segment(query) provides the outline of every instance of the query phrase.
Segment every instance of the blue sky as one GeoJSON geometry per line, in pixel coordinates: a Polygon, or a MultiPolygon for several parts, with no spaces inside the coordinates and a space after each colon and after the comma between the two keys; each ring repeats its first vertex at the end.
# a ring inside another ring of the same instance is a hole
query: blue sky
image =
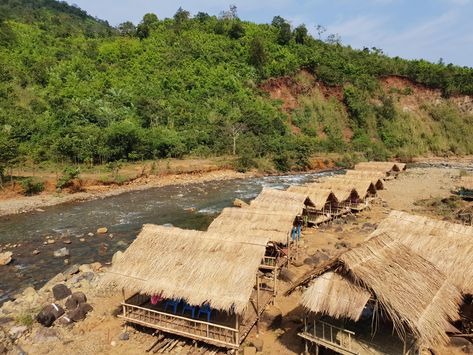
{"type": "Polygon", "coordinates": [[[320,24],[327,28],[327,32],[340,34],[343,44],[348,44],[356,48],[373,47],[381,48],[389,55],[407,58],[423,58],[435,62],[442,58],[447,63],[473,67],[473,0],[255,0],[184,0],[178,1],[146,0],[74,0],[69,2],[74,3],[94,16],[107,20],[114,26],[129,19],[137,24],[146,12],[156,13],[159,18],[171,17],[180,6],[194,14],[200,10],[216,16],[220,11],[228,9],[230,4],[235,4],[238,8],[238,13],[241,19],[262,23],[269,23],[275,15],[280,15],[287,19],[295,26],[304,22],[311,32],[316,36],[315,25],[320,24]]]}

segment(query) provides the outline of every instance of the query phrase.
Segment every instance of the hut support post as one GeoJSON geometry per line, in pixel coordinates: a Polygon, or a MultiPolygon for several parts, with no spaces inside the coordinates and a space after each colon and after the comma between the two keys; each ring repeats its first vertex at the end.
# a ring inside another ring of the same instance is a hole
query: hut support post
{"type": "Polygon", "coordinates": [[[259,335],[259,298],[259,292],[260,288],[259,281],[259,270],[256,275],[256,284],[257,288],[256,301],[256,306],[257,318],[256,322],[257,330],[257,335],[259,335]]]}
{"type": "MultiPolygon", "coordinates": [[[[126,289],[122,288],[122,296],[123,302],[122,309],[124,320],[126,316],[126,305],[125,307],[126,299],[125,290],[126,289]]],[[[128,325],[126,321],[125,322],[125,332],[127,332],[127,327],[128,325]]]]}
{"type": "Polygon", "coordinates": [[[236,317],[235,323],[236,335],[235,344],[239,344],[240,342],[239,325],[239,317],[238,313],[235,313],[236,317]]]}
{"type": "Polygon", "coordinates": [[[290,247],[291,249],[290,241],[290,237],[288,234],[287,239],[287,268],[289,271],[290,259],[290,247]]]}

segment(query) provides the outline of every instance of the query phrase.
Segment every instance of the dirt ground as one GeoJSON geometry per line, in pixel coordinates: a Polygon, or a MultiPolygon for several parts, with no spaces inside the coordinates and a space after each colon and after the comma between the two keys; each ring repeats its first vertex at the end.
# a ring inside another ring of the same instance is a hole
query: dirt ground
{"type": "MultiPolygon", "coordinates": [[[[418,200],[438,196],[448,196],[459,173],[457,169],[417,168],[403,173],[398,179],[387,182],[385,190],[379,192],[379,197],[374,200],[369,210],[364,211],[356,216],[318,227],[303,230],[302,241],[299,246],[297,262],[289,268],[290,281],[294,281],[313,268],[313,264],[306,260],[315,254],[322,252],[330,256],[363,242],[376,227],[379,222],[393,209],[422,213],[414,203],[418,200]]],[[[129,327],[130,338],[127,342],[118,340],[118,336],[123,330],[123,324],[115,315],[122,296],[117,291],[96,289],[92,286],[88,298],[95,310],[84,321],[76,324],[70,329],[53,326],[58,336],[52,341],[38,341],[37,333],[41,327],[35,323],[29,336],[20,339],[19,346],[29,354],[142,354],[155,341],[150,331],[129,327]]],[[[297,335],[302,326],[302,310],[299,303],[301,293],[297,291],[287,298],[282,295],[291,283],[280,280],[275,305],[269,307],[263,315],[260,326],[260,335],[254,327],[243,346],[250,344],[257,338],[263,340],[264,345],[262,354],[300,354],[303,350],[303,343],[297,335]]],[[[440,350],[438,354],[452,354],[457,350],[449,348],[440,350]]],[[[181,349],[172,353],[188,354],[181,349]]]]}

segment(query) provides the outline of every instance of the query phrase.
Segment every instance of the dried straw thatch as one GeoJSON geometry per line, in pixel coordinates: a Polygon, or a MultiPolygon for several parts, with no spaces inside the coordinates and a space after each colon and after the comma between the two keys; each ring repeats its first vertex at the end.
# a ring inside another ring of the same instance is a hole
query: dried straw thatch
{"type": "Polygon", "coordinates": [[[376,195],[377,191],[376,186],[372,183],[371,179],[365,179],[348,177],[345,175],[336,175],[326,179],[323,183],[329,186],[335,182],[336,186],[340,183],[348,187],[356,190],[361,198],[364,199],[369,196],[376,195]]]}
{"type": "Polygon", "coordinates": [[[379,171],[383,172],[387,174],[391,172],[398,172],[405,169],[405,164],[388,162],[375,162],[371,161],[369,162],[363,162],[356,164],[354,169],[356,170],[369,171],[379,171]]]}
{"type": "Polygon", "coordinates": [[[288,213],[296,213],[300,216],[302,214],[305,206],[315,206],[308,196],[303,194],[298,193],[267,188],[263,188],[262,192],[250,203],[250,208],[288,213]]]}
{"type": "Polygon", "coordinates": [[[466,190],[470,190],[473,191],[473,176],[465,176],[461,177],[457,184],[457,188],[466,190]]]}
{"type": "Polygon", "coordinates": [[[359,319],[366,304],[371,296],[370,292],[361,287],[357,286],[339,274],[332,272],[327,272],[316,278],[309,288],[303,293],[301,303],[305,308],[315,313],[326,314],[335,318],[349,318],[355,321],[359,319]]]}
{"type": "Polygon", "coordinates": [[[151,295],[161,294],[164,298],[181,299],[193,305],[200,305],[208,302],[212,308],[227,311],[234,309],[237,313],[241,313],[247,305],[255,284],[255,277],[266,249],[267,240],[250,243],[243,243],[224,240],[219,236],[205,232],[188,230],[152,225],[145,225],[139,235],[105,276],[103,281],[103,285],[113,284],[128,291],[151,295]]]}
{"type": "Polygon", "coordinates": [[[279,243],[286,244],[298,213],[277,212],[265,210],[261,210],[254,208],[225,208],[219,216],[209,225],[208,230],[210,232],[218,234],[236,241],[252,241],[256,238],[264,237],[275,243],[279,243]]]}
{"type": "Polygon", "coordinates": [[[465,226],[444,221],[437,220],[426,217],[413,215],[404,212],[396,211],[392,211],[389,216],[380,223],[376,231],[373,232],[372,237],[382,234],[386,234],[399,241],[413,251],[432,263],[443,273],[465,294],[473,294],[473,227],[465,226]]]}
{"type": "MultiPolygon", "coordinates": [[[[450,329],[450,321],[458,319],[458,309],[462,296],[456,287],[439,271],[429,262],[409,249],[399,242],[386,235],[381,235],[364,243],[360,246],[344,253],[329,261],[304,278],[299,284],[306,284],[312,279],[328,272],[335,272],[353,284],[344,291],[337,294],[343,299],[341,308],[334,310],[333,303],[337,300],[325,300],[327,293],[322,282],[322,289],[319,293],[312,291],[314,297],[321,297],[321,300],[314,300],[307,304],[320,305],[315,309],[333,316],[343,316],[355,319],[354,310],[342,312],[345,307],[345,300],[348,296],[358,301],[353,307],[360,310],[361,295],[359,287],[369,292],[374,299],[393,322],[400,337],[405,339],[408,332],[412,334],[426,346],[446,344],[449,340],[445,330],[450,329]],[[346,295],[352,291],[351,297],[346,295]],[[325,304],[327,308],[320,308],[325,304]]],[[[336,287],[342,287],[344,283],[339,283],[336,287]]]]}
{"type": "Polygon", "coordinates": [[[315,209],[322,210],[328,203],[335,207],[339,203],[336,197],[330,189],[324,189],[314,185],[310,186],[306,185],[304,186],[290,186],[287,191],[292,192],[299,193],[308,196],[315,206],[315,209]]]}
{"type": "Polygon", "coordinates": [[[351,170],[347,170],[346,174],[345,176],[350,179],[362,179],[367,180],[365,179],[371,180],[371,181],[375,186],[377,190],[385,189],[384,188],[384,183],[385,173],[377,171],[373,171],[351,170]]]}
{"type": "Polygon", "coordinates": [[[361,200],[361,199],[358,193],[355,188],[348,187],[342,183],[334,180],[328,184],[323,182],[315,183],[311,183],[304,185],[310,188],[318,189],[329,190],[333,193],[339,202],[340,203],[351,201],[357,201],[361,200]]]}

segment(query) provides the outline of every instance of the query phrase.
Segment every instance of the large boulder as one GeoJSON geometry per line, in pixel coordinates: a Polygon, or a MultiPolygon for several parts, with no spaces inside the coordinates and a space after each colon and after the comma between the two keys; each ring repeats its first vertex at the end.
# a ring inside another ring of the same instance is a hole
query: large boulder
{"type": "Polygon", "coordinates": [[[28,327],[26,326],[16,326],[12,328],[11,328],[9,332],[10,337],[13,339],[17,339],[21,337],[28,329],[28,327]]]}
{"type": "Polygon", "coordinates": [[[0,266],[8,265],[12,260],[13,253],[11,252],[3,252],[5,253],[0,253],[0,266]]]}
{"type": "Polygon", "coordinates": [[[56,284],[52,289],[54,298],[58,301],[66,298],[72,294],[71,290],[64,284],[56,284]]]}
{"type": "Polygon", "coordinates": [[[81,303],[85,303],[87,302],[87,298],[85,294],[82,292],[75,292],[67,299],[65,305],[68,310],[73,310],[77,308],[81,303]]]}
{"type": "Polygon", "coordinates": [[[62,307],[58,305],[53,303],[44,307],[36,317],[36,320],[41,324],[46,327],[50,327],[54,322],[54,321],[60,317],[65,313],[63,308],[62,307]]]}
{"type": "Polygon", "coordinates": [[[67,313],[67,317],[76,322],[80,321],[86,318],[86,316],[89,312],[93,310],[93,308],[90,304],[84,303],[80,304],[79,304],[77,308],[67,313]]]}

